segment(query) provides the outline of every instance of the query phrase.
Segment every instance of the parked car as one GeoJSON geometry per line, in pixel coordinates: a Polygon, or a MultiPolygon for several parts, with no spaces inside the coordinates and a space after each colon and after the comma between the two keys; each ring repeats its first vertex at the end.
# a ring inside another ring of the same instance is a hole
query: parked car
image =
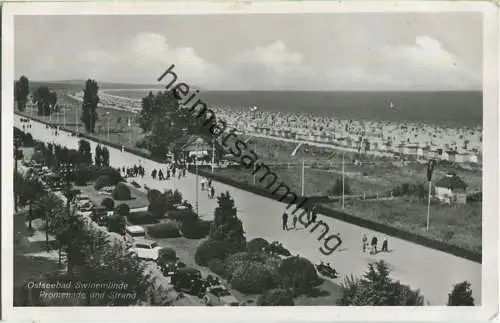
{"type": "Polygon", "coordinates": [[[140,226],[136,225],[131,225],[133,226],[127,226],[125,230],[125,239],[130,246],[132,246],[133,242],[137,239],[146,239],[146,232],[144,228],[140,226]]]}
{"type": "Polygon", "coordinates": [[[158,258],[159,251],[161,248],[157,242],[151,240],[143,239],[136,239],[129,250],[131,252],[137,255],[138,258],[144,260],[149,260],[156,261],[158,258]]]}
{"type": "Polygon", "coordinates": [[[206,288],[206,292],[202,299],[203,303],[207,306],[238,306],[239,304],[238,300],[233,296],[225,286],[221,285],[217,285],[215,286],[211,286],[206,288]]]}
{"type": "Polygon", "coordinates": [[[162,272],[165,277],[172,277],[176,271],[182,268],[186,268],[186,264],[181,261],[177,260],[173,261],[163,262],[158,264],[162,272]]]}
{"type": "Polygon", "coordinates": [[[205,292],[205,283],[203,279],[200,271],[194,268],[190,267],[179,268],[172,276],[171,281],[175,291],[179,292],[181,291],[190,294],[199,296],[200,298],[204,296],[205,292]]]}
{"type": "Polygon", "coordinates": [[[112,187],[103,187],[99,192],[100,195],[112,195],[113,191],[114,188],[112,187]]]}

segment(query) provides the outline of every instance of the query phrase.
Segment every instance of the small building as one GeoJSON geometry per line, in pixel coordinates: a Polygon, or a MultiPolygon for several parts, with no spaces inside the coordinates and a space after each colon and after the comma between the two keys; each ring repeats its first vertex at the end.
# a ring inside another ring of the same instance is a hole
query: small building
{"type": "Polygon", "coordinates": [[[466,192],[467,184],[458,176],[454,173],[450,173],[436,182],[435,187],[436,197],[441,201],[449,204],[453,203],[466,204],[466,192]]]}

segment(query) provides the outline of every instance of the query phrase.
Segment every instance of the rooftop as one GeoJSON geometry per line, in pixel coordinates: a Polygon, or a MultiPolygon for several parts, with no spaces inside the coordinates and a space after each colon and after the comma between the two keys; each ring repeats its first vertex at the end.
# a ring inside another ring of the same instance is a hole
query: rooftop
{"type": "Polygon", "coordinates": [[[441,178],[436,184],[436,187],[442,187],[450,189],[464,189],[468,186],[467,185],[460,177],[453,173],[448,173],[445,177],[441,178]]]}

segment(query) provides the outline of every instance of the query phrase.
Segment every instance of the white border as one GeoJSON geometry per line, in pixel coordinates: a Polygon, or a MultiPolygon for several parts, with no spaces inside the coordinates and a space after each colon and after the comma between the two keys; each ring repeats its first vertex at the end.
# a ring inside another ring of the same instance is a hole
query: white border
{"type": "Polygon", "coordinates": [[[170,320],[190,320],[243,321],[256,322],[268,320],[279,321],[299,321],[310,322],[340,320],[347,321],[360,320],[364,321],[445,320],[487,320],[498,314],[498,122],[498,74],[491,71],[500,71],[498,64],[498,39],[499,31],[497,9],[493,3],[477,2],[400,1],[344,2],[335,3],[310,1],[304,2],[258,2],[206,3],[189,1],[166,3],[121,3],[7,3],[3,5],[2,64],[2,100],[3,112],[13,107],[13,16],[17,14],[39,15],[48,14],[85,14],[89,15],[108,14],[132,15],[190,14],[310,13],[385,12],[436,12],[451,11],[483,13],[483,118],[484,172],[483,187],[485,199],[483,206],[483,247],[483,255],[482,278],[482,306],[467,308],[427,307],[294,307],[281,309],[257,307],[225,308],[191,307],[149,307],[103,308],[74,307],[68,308],[12,308],[13,288],[12,284],[13,270],[12,218],[13,210],[12,195],[13,179],[12,175],[13,163],[12,155],[13,145],[12,134],[13,114],[8,112],[2,114],[2,246],[2,309],[3,319],[16,321],[25,320],[45,322],[68,321],[72,322],[95,321],[106,321],[137,322],[147,318],[151,320],[166,318],[170,320]]]}

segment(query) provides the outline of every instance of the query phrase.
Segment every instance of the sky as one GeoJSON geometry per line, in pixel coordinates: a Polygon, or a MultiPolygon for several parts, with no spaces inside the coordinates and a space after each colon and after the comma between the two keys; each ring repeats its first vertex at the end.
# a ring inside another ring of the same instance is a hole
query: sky
{"type": "Polygon", "coordinates": [[[146,84],[157,84],[157,79],[173,63],[179,82],[209,90],[311,90],[334,91],[357,90],[361,91],[456,90],[480,90],[482,86],[482,18],[479,13],[320,13],[315,14],[161,15],[100,15],[16,16],[14,22],[15,77],[26,75],[30,80],[47,81],[94,78],[100,82],[116,82],[146,84]]]}

